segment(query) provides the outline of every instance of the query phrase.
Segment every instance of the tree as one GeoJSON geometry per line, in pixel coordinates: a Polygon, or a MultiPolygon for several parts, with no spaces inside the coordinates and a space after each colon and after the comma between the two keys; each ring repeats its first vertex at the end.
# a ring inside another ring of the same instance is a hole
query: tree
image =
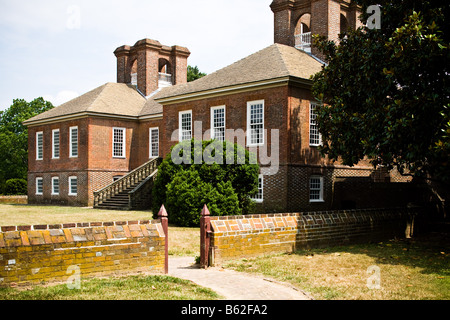
{"type": "Polygon", "coordinates": [[[154,183],[153,194],[153,212],[157,212],[163,203],[171,217],[171,221],[180,226],[198,226],[201,210],[206,203],[213,216],[246,214],[251,210],[253,203],[249,197],[257,191],[258,181],[259,165],[251,164],[249,151],[239,145],[228,142],[221,142],[217,140],[205,141],[198,141],[193,139],[180,143],[173,147],[171,153],[167,155],[158,169],[158,175],[154,183]],[[216,161],[207,161],[206,155],[210,155],[216,161]],[[184,159],[183,163],[178,164],[175,158],[184,159]]]}
{"type": "Polygon", "coordinates": [[[4,111],[0,111],[0,185],[3,190],[6,181],[10,179],[27,179],[28,161],[28,133],[27,129],[23,124],[24,121],[43,112],[53,108],[52,104],[42,98],[38,98],[30,102],[20,99],[15,99],[10,107],[4,111]]]}
{"type": "MultiPolygon", "coordinates": [[[[317,122],[323,137],[322,153],[335,160],[341,159],[345,165],[354,165],[366,156],[371,160],[374,166],[381,165],[398,169],[400,173],[408,173],[418,177],[429,177],[446,182],[450,182],[450,60],[449,21],[450,7],[446,1],[416,0],[377,1],[381,7],[381,29],[371,29],[364,27],[340,35],[339,45],[320,37],[315,38],[315,44],[326,57],[328,64],[322,71],[314,76],[313,93],[322,104],[317,109],[318,113],[317,122]]],[[[370,16],[366,9],[374,2],[370,0],[355,0],[363,12],[362,20],[365,24],[370,16]]]]}
{"type": "Polygon", "coordinates": [[[200,72],[197,66],[193,67],[189,65],[187,68],[187,81],[190,82],[206,76],[206,73],[204,73],[200,72]]]}

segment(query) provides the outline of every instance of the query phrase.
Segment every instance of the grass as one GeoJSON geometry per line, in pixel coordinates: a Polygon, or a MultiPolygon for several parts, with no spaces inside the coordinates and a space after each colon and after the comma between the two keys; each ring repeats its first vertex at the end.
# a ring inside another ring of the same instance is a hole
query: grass
{"type": "Polygon", "coordinates": [[[37,224],[49,224],[72,223],[77,222],[120,221],[147,220],[152,219],[152,211],[126,211],[104,210],[100,210],[89,207],[44,206],[29,205],[9,204],[0,204],[0,226],[32,225],[37,224]]]}
{"type": "Polygon", "coordinates": [[[37,286],[27,290],[19,290],[15,288],[0,288],[0,300],[120,300],[213,300],[221,298],[216,293],[209,289],[198,286],[189,281],[167,276],[158,276],[160,275],[146,276],[141,275],[117,278],[85,280],[81,282],[80,289],[70,289],[64,284],[49,286],[37,286]]]}
{"type": "Polygon", "coordinates": [[[404,240],[395,240],[374,244],[357,245],[324,249],[298,251],[292,254],[282,254],[230,262],[227,267],[240,271],[260,273],[292,284],[312,294],[315,299],[342,300],[450,300],[450,272],[449,263],[450,251],[448,235],[444,237],[436,234],[431,238],[420,238],[409,243],[404,240]],[[380,271],[380,289],[369,289],[367,280],[375,275],[367,272],[370,266],[377,266],[380,271]]]}

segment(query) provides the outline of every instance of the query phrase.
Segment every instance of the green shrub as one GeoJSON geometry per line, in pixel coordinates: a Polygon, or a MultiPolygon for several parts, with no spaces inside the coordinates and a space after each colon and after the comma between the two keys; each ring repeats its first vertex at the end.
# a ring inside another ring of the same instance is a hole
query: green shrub
{"type": "Polygon", "coordinates": [[[10,179],[6,181],[4,189],[4,193],[7,195],[26,195],[27,193],[27,181],[23,179],[10,179]]]}
{"type": "Polygon", "coordinates": [[[258,164],[250,164],[250,153],[241,146],[227,142],[190,140],[182,142],[172,148],[172,151],[185,159],[185,163],[175,164],[172,158],[172,152],[164,159],[158,170],[158,175],[155,181],[153,191],[153,212],[158,212],[163,203],[168,211],[170,222],[182,226],[198,226],[201,209],[206,204],[213,216],[234,215],[246,214],[251,210],[253,203],[249,197],[257,191],[259,168],[258,164]],[[206,148],[207,154],[213,146],[217,146],[216,153],[211,151],[212,156],[223,161],[211,164],[205,163],[204,159],[196,165],[194,159],[201,159],[200,152],[204,153],[206,148]],[[227,164],[227,156],[235,160],[233,164],[227,164]]]}

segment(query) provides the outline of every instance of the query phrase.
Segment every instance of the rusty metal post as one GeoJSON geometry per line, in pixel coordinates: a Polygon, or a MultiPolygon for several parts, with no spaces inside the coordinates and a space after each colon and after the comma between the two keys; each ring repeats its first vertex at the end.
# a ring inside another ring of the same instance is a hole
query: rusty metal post
{"type": "Polygon", "coordinates": [[[201,213],[200,224],[200,230],[201,234],[200,239],[200,266],[203,268],[207,268],[209,263],[209,259],[210,239],[210,228],[211,230],[210,221],[210,212],[205,204],[201,213]]]}
{"type": "Polygon", "coordinates": [[[164,205],[162,205],[158,214],[159,219],[161,220],[161,224],[165,235],[165,274],[168,274],[168,243],[169,239],[168,234],[168,215],[164,205]]]}

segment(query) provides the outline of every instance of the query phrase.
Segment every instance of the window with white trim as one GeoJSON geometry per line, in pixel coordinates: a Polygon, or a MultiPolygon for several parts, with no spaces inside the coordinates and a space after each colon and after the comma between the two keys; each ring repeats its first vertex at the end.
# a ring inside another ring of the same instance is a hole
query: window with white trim
{"type": "Polygon", "coordinates": [[[68,156],[73,157],[78,157],[78,127],[70,127],[70,155],[68,156]]]}
{"type": "Polygon", "coordinates": [[[247,144],[250,146],[264,145],[264,100],[257,101],[247,102],[247,140],[248,138],[247,144]]]}
{"type": "Polygon", "coordinates": [[[212,107],[211,110],[211,139],[215,139],[221,141],[225,141],[226,116],[226,107],[224,106],[220,106],[216,107],[212,107]]]}
{"type": "Polygon", "coordinates": [[[60,190],[59,187],[59,177],[52,177],[52,193],[50,194],[55,195],[59,195],[60,190]]]}
{"type": "Polygon", "coordinates": [[[310,106],[310,115],[309,130],[310,146],[318,146],[322,145],[322,137],[320,133],[319,134],[319,129],[317,123],[317,113],[316,109],[317,105],[316,103],[311,103],[310,106]]]}
{"type": "Polygon", "coordinates": [[[78,180],[76,176],[71,176],[73,177],[69,177],[69,190],[68,195],[71,196],[76,196],[78,191],[78,180]]]}
{"type": "Polygon", "coordinates": [[[188,110],[190,111],[183,111],[179,113],[179,141],[191,140],[192,138],[192,110],[188,110]]]}
{"type": "Polygon", "coordinates": [[[149,131],[149,143],[150,141],[149,148],[149,156],[150,158],[154,158],[159,157],[159,128],[150,128],[149,131]]]}
{"type": "Polygon", "coordinates": [[[125,158],[126,138],[126,129],[124,128],[113,128],[113,157],[118,158],[125,158]]]}
{"type": "Polygon", "coordinates": [[[323,202],[323,177],[321,176],[311,176],[309,182],[309,198],[310,202],[323,202]]]}
{"type": "Polygon", "coordinates": [[[258,180],[258,190],[256,194],[251,197],[251,199],[259,203],[263,202],[263,198],[264,180],[263,175],[259,175],[258,180]]]}
{"type": "Polygon", "coordinates": [[[36,177],[36,195],[43,195],[43,179],[42,177],[38,177],[37,179],[36,177]]]}
{"type": "Polygon", "coordinates": [[[43,132],[37,132],[36,135],[36,160],[43,160],[43,132]]]}
{"type": "Polygon", "coordinates": [[[60,131],[59,129],[55,129],[53,130],[52,131],[52,159],[59,159],[60,155],[60,131]]]}

